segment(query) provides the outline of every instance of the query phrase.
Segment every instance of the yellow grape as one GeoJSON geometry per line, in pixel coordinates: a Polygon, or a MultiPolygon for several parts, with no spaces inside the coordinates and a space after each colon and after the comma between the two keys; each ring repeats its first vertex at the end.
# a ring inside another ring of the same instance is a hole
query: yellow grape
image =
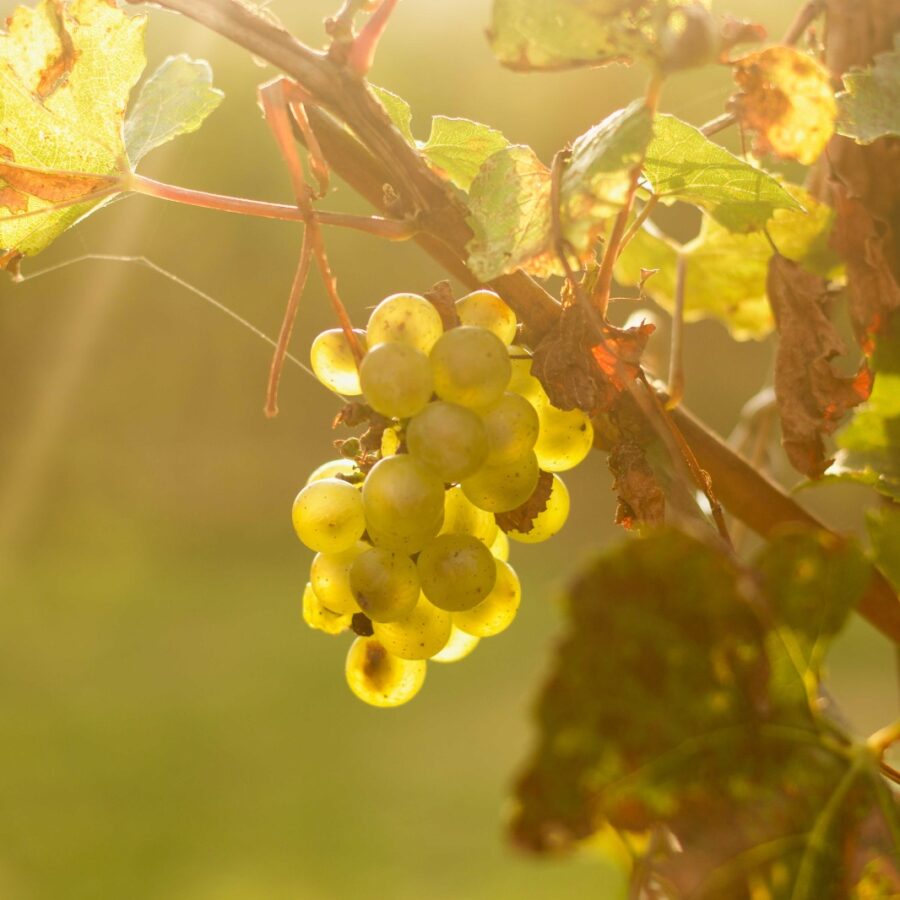
{"type": "Polygon", "coordinates": [[[440,534],[470,534],[489,546],[494,542],[499,531],[493,514],[477,507],[467,499],[460,486],[454,486],[445,492],[444,517],[440,534]]]}
{"type": "Polygon", "coordinates": [[[425,546],[418,557],[417,565],[422,591],[430,602],[442,609],[454,612],[471,608],[487,596],[493,587],[496,577],[494,560],[490,552],[482,542],[470,535],[448,534],[439,536],[425,546]]]}
{"type": "Polygon", "coordinates": [[[456,309],[462,324],[486,328],[495,334],[504,344],[509,345],[515,339],[517,331],[517,321],[514,311],[493,291],[481,289],[467,295],[456,302],[456,309]]]}
{"type": "Polygon", "coordinates": [[[505,464],[513,461],[534,448],[539,432],[539,418],[534,406],[525,396],[512,392],[506,392],[499,400],[481,412],[481,417],[487,437],[488,452],[486,464],[491,465],[505,464]]]}
{"type": "Polygon", "coordinates": [[[381,343],[372,347],[363,359],[360,369],[360,378],[363,393],[368,404],[377,412],[390,418],[409,418],[425,407],[433,394],[433,379],[428,357],[413,346],[400,343],[381,343]]]}
{"type": "MultiPolygon", "coordinates": [[[[528,358],[511,358],[511,376],[507,391],[522,395],[536,407],[545,402],[549,403],[549,399],[541,384],[537,378],[531,374],[532,360],[528,358]]],[[[511,347],[509,352],[522,352],[516,347],[511,347]]]]}
{"type": "MultiPolygon", "coordinates": [[[[336,392],[346,396],[355,396],[362,393],[360,385],[357,362],[342,330],[338,328],[322,332],[313,341],[310,352],[310,360],[312,368],[319,381],[336,392]]],[[[364,354],[366,349],[365,333],[359,330],[353,330],[364,354]]]]}
{"type": "Polygon", "coordinates": [[[511,367],[506,347],[496,335],[486,329],[463,325],[445,332],[433,347],[430,355],[434,382],[434,390],[441,399],[464,406],[473,407],[484,407],[498,400],[505,391],[511,375],[511,367]]]}
{"type": "Polygon", "coordinates": [[[382,457],[392,456],[396,454],[400,446],[401,440],[396,428],[391,427],[385,429],[382,435],[380,450],[382,457]]]}
{"type": "Polygon", "coordinates": [[[335,613],[349,615],[360,611],[350,586],[349,574],[351,566],[357,557],[370,548],[365,542],[360,541],[353,547],[340,553],[334,554],[319,553],[314,557],[310,570],[310,580],[313,589],[323,606],[335,613]]]}
{"type": "Polygon", "coordinates": [[[469,634],[453,625],[448,642],[442,650],[431,658],[432,662],[450,663],[459,661],[469,655],[481,640],[477,637],[469,634]]]}
{"type": "Polygon", "coordinates": [[[475,506],[495,513],[509,511],[523,504],[533,493],[538,483],[539,471],[537,459],[534,451],[529,451],[520,458],[510,463],[496,466],[485,466],[473,475],[461,482],[461,486],[465,495],[475,506]]]}
{"type": "Polygon", "coordinates": [[[427,665],[423,660],[416,661],[401,659],[391,655],[375,637],[358,637],[351,646],[346,659],[345,674],[348,685],[353,693],[364,702],[377,707],[395,707],[407,702],[417,694],[425,680],[427,665]]]}
{"type": "Polygon", "coordinates": [[[510,550],[509,540],[505,532],[498,528],[496,537],[489,549],[494,557],[503,561],[508,561],[510,550]]]}
{"type": "Polygon", "coordinates": [[[521,587],[516,573],[508,563],[498,559],[495,563],[497,571],[495,585],[490,594],[476,606],[469,610],[455,614],[453,620],[456,627],[474,636],[483,637],[493,636],[505,630],[515,618],[521,599],[521,587]]]}
{"type": "Polygon", "coordinates": [[[360,492],[347,482],[334,478],[327,478],[310,483],[300,491],[294,502],[292,510],[292,520],[297,535],[306,546],[317,552],[338,553],[353,546],[361,537],[366,527],[364,507],[360,492]]]}
{"type": "Polygon", "coordinates": [[[424,595],[420,595],[418,602],[411,612],[404,618],[394,622],[384,623],[373,622],[374,635],[390,653],[403,659],[422,660],[432,657],[444,647],[449,639],[451,627],[451,614],[431,604],[424,595]]]}
{"type": "Polygon", "coordinates": [[[336,613],[325,607],[318,598],[310,583],[307,583],[304,590],[302,604],[302,613],[305,623],[311,628],[333,635],[341,633],[350,627],[351,615],[336,613]]]}
{"type": "Polygon", "coordinates": [[[366,336],[370,347],[382,342],[393,342],[409,344],[427,355],[443,332],[443,324],[437,309],[425,298],[419,295],[400,293],[388,297],[377,305],[371,314],[367,325],[366,336]]]}
{"type": "Polygon", "coordinates": [[[459,405],[442,401],[430,402],[421,412],[411,419],[407,426],[406,437],[409,453],[431,467],[446,482],[455,482],[475,472],[485,460],[488,450],[487,436],[481,419],[471,410],[459,405]]]}
{"type": "MultiPolygon", "coordinates": [[[[317,467],[309,476],[306,485],[329,478],[335,478],[339,475],[352,476],[357,476],[360,474],[353,459],[339,458],[324,463],[317,467]]],[[[361,487],[361,483],[357,486],[361,487]]]]}
{"type": "Polygon", "coordinates": [[[552,485],[546,508],[536,516],[532,524],[532,528],[527,532],[520,532],[513,530],[507,532],[509,538],[524,543],[537,543],[548,539],[560,531],[568,518],[570,507],[570,497],[567,487],[559,475],[552,475],[552,485]]]}
{"type": "Polygon", "coordinates": [[[560,410],[548,402],[537,407],[540,424],[540,431],[534,450],[541,468],[550,472],[558,472],[572,469],[585,459],[593,446],[594,436],[593,428],[589,418],[583,411],[578,409],[567,411],[560,410]]]}
{"type": "Polygon", "coordinates": [[[420,583],[415,563],[408,556],[376,546],[356,557],[349,570],[349,582],[352,593],[359,607],[372,621],[387,622],[401,619],[411,612],[420,594],[420,583]]]}

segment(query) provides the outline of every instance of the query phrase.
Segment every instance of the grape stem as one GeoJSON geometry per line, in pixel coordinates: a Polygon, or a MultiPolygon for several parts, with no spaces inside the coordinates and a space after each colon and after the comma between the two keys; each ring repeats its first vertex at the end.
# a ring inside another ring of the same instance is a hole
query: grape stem
{"type": "MultiPolygon", "coordinates": [[[[392,215],[418,216],[422,229],[412,238],[462,284],[472,289],[482,286],[466,265],[466,245],[473,235],[465,220],[466,209],[392,125],[389,117],[358,76],[350,76],[324,54],[317,53],[239,0],[155,0],[156,5],[182,14],[206,26],[292,76],[314,97],[323,109],[308,108],[308,116],[322,150],[333,171],[374,206],[392,215]],[[390,198],[386,197],[385,184],[393,186],[390,198]]],[[[681,406],[669,413],[703,469],[715,482],[717,496],[729,511],[765,538],[785,523],[798,523],[828,531],[827,527],[767,477],[756,470],[681,406]]],[[[530,345],[549,332],[559,318],[561,305],[527,274],[519,271],[489,281],[525,324],[530,345]]],[[[900,603],[884,576],[878,571],[856,609],[890,640],[900,643],[900,603]]]]}

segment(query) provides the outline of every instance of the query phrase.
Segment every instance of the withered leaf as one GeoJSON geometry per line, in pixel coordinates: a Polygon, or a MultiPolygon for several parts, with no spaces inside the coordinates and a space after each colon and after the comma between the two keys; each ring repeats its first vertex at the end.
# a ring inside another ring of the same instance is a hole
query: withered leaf
{"type": "Polygon", "coordinates": [[[424,295],[437,310],[440,315],[445,330],[460,326],[460,320],[450,282],[446,280],[441,280],[433,285],[429,290],[425,291],[424,295]]]}
{"type": "Polygon", "coordinates": [[[551,473],[541,470],[536,488],[528,500],[516,509],[494,515],[498,525],[504,532],[514,531],[524,533],[528,533],[531,529],[535,519],[546,509],[553,485],[553,477],[551,473]]]}
{"type": "Polygon", "coordinates": [[[775,375],[775,393],[783,434],[783,446],[794,468],[812,478],[819,478],[832,461],[825,458],[824,436],[834,431],[847,411],[867,398],[871,387],[871,376],[865,367],[854,377],[841,377],[834,372],[830,361],[847,350],[826,311],[826,283],[824,279],[805,270],[794,262],[776,253],[770,261],[767,282],[767,291],[779,335],[775,375]]]}
{"type": "Polygon", "coordinates": [[[731,98],[731,103],[743,126],[756,134],[752,152],[758,156],[770,153],[808,165],[817,159],[833,134],[836,114],[836,103],[827,70],[809,55],[789,46],[774,46],[750,54],[734,61],[734,79],[741,90],[731,98]]]}
{"type": "Polygon", "coordinates": [[[641,525],[658,526],[664,524],[666,502],[664,492],[658,483],[654,472],[648,461],[643,447],[635,441],[626,437],[614,445],[610,452],[607,463],[614,478],[613,488],[617,495],[616,523],[630,530],[641,525]]]}

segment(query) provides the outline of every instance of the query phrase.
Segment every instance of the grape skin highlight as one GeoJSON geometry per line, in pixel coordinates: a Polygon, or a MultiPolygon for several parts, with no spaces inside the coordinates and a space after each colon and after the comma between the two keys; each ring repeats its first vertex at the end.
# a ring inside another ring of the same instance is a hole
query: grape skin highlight
{"type": "Polygon", "coordinates": [[[454,615],[454,625],[473,636],[484,637],[496,636],[510,626],[516,615],[521,599],[521,589],[518,577],[510,565],[502,560],[495,560],[497,570],[495,586],[489,595],[474,608],[454,615]]]}
{"type": "Polygon", "coordinates": [[[385,708],[398,706],[407,702],[416,695],[424,683],[427,666],[423,660],[416,661],[401,659],[391,655],[375,637],[358,637],[351,646],[346,659],[345,674],[348,685],[356,697],[373,706],[385,708]]]}
{"type": "MultiPolygon", "coordinates": [[[[330,329],[319,334],[313,341],[310,352],[310,360],[313,371],[320,382],[343,396],[356,396],[362,393],[356,359],[347,341],[342,329],[330,329]]],[[[363,331],[353,330],[364,353],[366,348],[366,339],[363,331]]]]}
{"type": "Polygon", "coordinates": [[[365,542],[358,542],[354,547],[337,554],[318,553],[314,558],[310,570],[310,579],[313,590],[323,606],[334,613],[350,615],[360,611],[350,586],[350,568],[357,557],[370,548],[365,542]]]}
{"type": "Polygon", "coordinates": [[[365,531],[365,514],[362,497],[357,489],[345,481],[334,478],[325,478],[308,485],[302,489],[295,499],[292,510],[292,520],[297,535],[306,546],[317,552],[338,553],[354,545],[365,531]]]}
{"type": "Polygon", "coordinates": [[[428,601],[424,595],[421,595],[412,612],[402,619],[388,623],[373,623],[374,635],[390,653],[403,659],[414,660],[424,660],[433,656],[443,648],[449,639],[451,627],[451,615],[428,601]]]}
{"type": "Polygon", "coordinates": [[[506,345],[511,344],[517,335],[517,320],[514,312],[495,292],[487,290],[477,290],[456,301],[456,307],[461,323],[465,325],[480,327],[490,330],[506,345]]]}
{"type": "Polygon", "coordinates": [[[419,295],[400,293],[387,297],[378,304],[371,314],[367,325],[366,336],[370,347],[382,342],[393,342],[406,344],[428,354],[443,332],[443,323],[437,309],[425,298],[419,295]]]}

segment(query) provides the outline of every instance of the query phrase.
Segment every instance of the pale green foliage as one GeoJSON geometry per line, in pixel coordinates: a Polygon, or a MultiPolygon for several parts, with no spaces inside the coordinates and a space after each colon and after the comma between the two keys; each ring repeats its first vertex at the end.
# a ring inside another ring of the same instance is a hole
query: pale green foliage
{"type": "Polygon", "coordinates": [[[412,145],[415,143],[411,128],[412,111],[408,103],[398,95],[385,88],[370,84],[370,88],[384,108],[391,121],[408,143],[412,145]]]}
{"type": "Polygon", "coordinates": [[[510,144],[500,132],[487,126],[466,119],[435,116],[432,121],[431,133],[427,141],[419,147],[421,151],[431,165],[435,167],[459,188],[468,191],[482,164],[495,152],[510,144]]]}
{"type": "Polygon", "coordinates": [[[852,70],[844,75],[843,79],[846,90],[837,95],[838,109],[837,132],[856,139],[858,143],[868,144],[885,135],[900,136],[900,35],[894,35],[894,51],[876,55],[872,66],[864,70],[852,70]]]}

